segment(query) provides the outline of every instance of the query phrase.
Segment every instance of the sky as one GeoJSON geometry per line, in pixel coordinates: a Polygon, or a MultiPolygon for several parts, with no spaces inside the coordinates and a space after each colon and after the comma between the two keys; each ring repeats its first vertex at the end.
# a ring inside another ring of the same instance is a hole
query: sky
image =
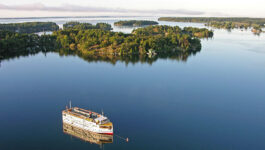
{"type": "Polygon", "coordinates": [[[0,0],[0,18],[21,17],[39,17],[62,16],[177,16],[184,17],[182,16],[193,17],[265,17],[265,0],[218,0],[219,1],[213,0],[129,0],[131,1],[125,0],[0,0]]]}

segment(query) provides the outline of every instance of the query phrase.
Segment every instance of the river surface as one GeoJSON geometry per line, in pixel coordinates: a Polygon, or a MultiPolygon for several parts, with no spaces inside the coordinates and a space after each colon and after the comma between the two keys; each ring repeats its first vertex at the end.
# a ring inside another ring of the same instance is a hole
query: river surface
{"type": "MultiPolygon", "coordinates": [[[[134,150],[159,150],[163,149],[172,150],[265,150],[265,34],[255,35],[248,30],[244,31],[236,30],[230,31],[214,29],[214,38],[202,40],[202,50],[198,53],[176,59],[167,57],[140,61],[111,61],[89,60],[73,55],[62,56],[57,53],[42,53],[1,61],[0,75],[0,150],[74,150],[101,149],[99,145],[83,141],[73,136],[63,133],[62,118],[61,112],[71,100],[73,106],[89,109],[99,112],[103,110],[113,123],[115,134],[129,139],[128,143],[114,135],[113,143],[104,144],[103,148],[107,150],[117,150],[121,149],[134,150]]],[[[34,21],[52,21],[61,25],[67,21],[78,21],[94,23],[101,22],[113,23],[121,19],[144,19],[155,20],[155,17],[144,18],[138,17],[134,18],[96,17],[88,18],[42,18],[20,19],[0,19],[0,23],[34,21]]],[[[188,23],[180,23],[158,22],[162,24],[185,26],[204,27],[204,24],[188,23]]],[[[132,28],[115,28],[114,31],[131,32],[132,28]]]]}

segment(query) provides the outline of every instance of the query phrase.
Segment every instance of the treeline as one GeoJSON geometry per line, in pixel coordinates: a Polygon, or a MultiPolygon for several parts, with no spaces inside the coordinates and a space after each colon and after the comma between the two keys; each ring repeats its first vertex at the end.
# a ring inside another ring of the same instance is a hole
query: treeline
{"type": "Polygon", "coordinates": [[[251,31],[256,32],[262,32],[262,28],[264,27],[265,22],[265,18],[234,18],[216,17],[163,17],[159,18],[159,21],[163,21],[182,22],[188,22],[207,23],[204,25],[216,28],[229,29],[246,29],[250,28],[254,29],[251,31]]]}
{"type": "Polygon", "coordinates": [[[141,26],[154,25],[158,25],[158,22],[154,21],[140,20],[129,20],[125,21],[119,21],[114,23],[115,26],[141,26]]]}
{"type": "Polygon", "coordinates": [[[248,23],[232,22],[220,22],[212,21],[214,22],[210,22],[204,25],[208,26],[220,29],[220,28],[227,29],[233,29],[238,28],[243,29],[247,29],[252,26],[252,25],[248,23]]]}
{"type": "Polygon", "coordinates": [[[95,25],[93,25],[89,23],[72,22],[67,22],[69,23],[65,23],[63,26],[63,29],[75,29],[80,30],[95,29],[110,30],[112,30],[112,28],[110,24],[104,23],[98,23],[95,25]]]}
{"type": "Polygon", "coordinates": [[[205,38],[209,38],[213,37],[213,31],[209,30],[205,28],[200,28],[188,27],[184,27],[183,31],[180,27],[176,26],[172,27],[173,26],[149,26],[151,27],[141,28],[135,30],[134,29],[132,33],[138,35],[150,36],[154,35],[165,34],[166,36],[169,35],[173,35],[171,34],[177,35],[181,34],[182,35],[187,34],[192,37],[205,38]]]}
{"type": "Polygon", "coordinates": [[[188,27],[184,27],[184,32],[188,33],[189,34],[195,36],[193,37],[203,38],[208,37],[206,38],[210,37],[213,37],[213,33],[214,35],[213,31],[209,30],[205,28],[198,28],[188,27]]]}
{"type": "Polygon", "coordinates": [[[161,17],[157,20],[161,21],[165,21],[180,22],[194,22],[201,23],[216,22],[236,22],[245,23],[254,24],[258,24],[262,26],[265,24],[265,18],[256,18],[238,17],[161,17]]]}
{"type": "Polygon", "coordinates": [[[0,31],[0,56],[3,57],[17,56],[30,53],[34,54],[40,51],[51,50],[57,48],[56,37],[51,35],[44,35],[40,36],[35,34],[17,33],[8,31],[0,31]]]}
{"type": "Polygon", "coordinates": [[[0,30],[3,31],[8,31],[22,33],[33,33],[45,31],[55,31],[59,29],[59,27],[56,23],[50,22],[26,22],[24,23],[14,23],[4,24],[0,24],[0,30]]]}
{"type": "MultiPolygon", "coordinates": [[[[72,29],[62,30],[53,33],[57,38],[57,42],[64,48],[68,48],[72,50],[76,50],[88,54],[92,54],[107,53],[120,55],[131,54],[146,54],[149,50],[153,50],[157,52],[182,51],[193,51],[200,50],[201,46],[200,41],[196,36],[203,37],[203,36],[207,37],[211,34],[206,34],[202,33],[198,36],[200,30],[195,28],[191,28],[182,30],[178,27],[164,26],[160,26],[149,26],[144,28],[140,28],[133,31],[132,34],[126,34],[119,32],[113,32],[99,29],[81,30],[72,29]]],[[[205,32],[212,33],[206,29],[202,30],[202,32],[205,32]]]]}
{"type": "Polygon", "coordinates": [[[257,24],[244,23],[236,22],[210,22],[204,25],[220,29],[222,28],[223,29],[245,29],[252,28],[256,30],[257,31],[263,32],[262,31],[262,29],[264,26],[257,24]]]}
{"type": "MultiPolygon", "coordinates": [[[[30,52],[34,53],[42,50],[69,49],[75,53],[79,53],[84,56],[95,55],[105,55],[109,54],[114,55],[119,55],[146,54],[151,51],[160,54],[180,52],[193,52],[200,51],[201,47],[201,43],[199,37],[210,37],[214,34],[207,29],[200,29],[191,27],[182,29],[177,26],[173,27],[164,25],[148,26],[149,27],[135,29],[131,34],[127,34],[119,32],[115,32],[107,30],[104,30],[106,26],[102,24],[105,27],[98,29],[80,29],[74,26],[70,27],[68,22],[65,26],[67,28],[56,31],[54,31],[52,35],[45,35],[39,36],[35,34],[30,34],[18,33],[7,31],[0,31],[0,55],[5,56],[9,54],[14,55],[18,53],[30,52]]],[[[77,26],[81,26],[79,22],[77,26]]]]}

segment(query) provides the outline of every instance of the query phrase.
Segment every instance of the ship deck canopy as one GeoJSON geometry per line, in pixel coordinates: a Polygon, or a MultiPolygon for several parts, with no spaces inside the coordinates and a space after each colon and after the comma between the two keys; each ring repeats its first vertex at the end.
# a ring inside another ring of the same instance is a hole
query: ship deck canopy
{"type": "Polygon", "coordinates": [[[100,122],[102,124],[109,122],[108,118],[104,116],[100,115],[102,116],[100,116],[94,120],[100,122]]]}
{"type": "Polygon", "coordinates": [[[97,120],[99,121],[103,121],[107,119],[108,118],[104,116],[100,116],[94,120],[98,121],[97,120]]]}

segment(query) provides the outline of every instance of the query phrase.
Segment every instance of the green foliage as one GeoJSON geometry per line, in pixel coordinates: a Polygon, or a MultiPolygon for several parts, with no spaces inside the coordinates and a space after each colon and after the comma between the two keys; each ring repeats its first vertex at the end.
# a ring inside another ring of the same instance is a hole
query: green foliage
{"type": "Polygon", "coordinates": [[[182,52],[180,53],[189,52],[195,52],[201,50],[201,45],[199,37],[210,37],[212,32],[206,29],[190,28],[184,28],[183,30],[177,26],[173,27],[169,26],[160,26],[158,25],[135,29],[131,34],[127,34],[119,32],[113,32],[108,30],[109,28],[108,24],[98,24],[94,26],[87,24],[81,24],[74,22],[65,25],[66,29],[62,30],[54,31],[52,35],[45,35],[39,36],[35,34],[25,34],[6,31],[0,31],[0,56],[14,55],[26,53],[35,53],[49,49],[52,50],[59,48],[67,49],[74,53],[79,53],[86,56],[96,54],[100,55],[107,54],[114,55],[145,54],[150,50],[155,53],[169,53],[182,52]],[[87,26],[91,26],[101,29],[88,29],[87,26]],[[78,28],[82,26],[82,30],[78,28]]]}
{"type": "Polygon", "coordinates": [[[210,22],[205,25],[208,26],[209,26],[220,29],[220,28],[227,29],[233,29],[238,28],[242,29],[245,28],[245,29],[249,28],[253,25],[255,24],[244,23],[236,22],[220,22],[212,21],[214,22],[210,22]]]}
{"type": "Polygon", "coordinates": [[[113,53],[121,55],[128,54],[145,54],[148,50],[152,49],[157,52],[182,51],[193,51],[200,50],[201,47],[200,40],[194,37],[211,37],[213,32],[206,29],[190,28],[186,28],[183,30],[177,26],[173,27],[169,26],[155,26],[149,26],[144,28],[140,28],[133,30],[132,34],[126,34],[118,32],[114,32],[98,29],[82,30],[74,29],[60,30],[52,34],[57,37],[57,41],[63,48],[67,48],[74,49],[83,53],[91,54],[98,53],[113,53]]]}
{"type": "Polygon", "coordinates": [[[55,31],[59,29],[59,27],[56,23],[50,22],[26,22],[24,23],[16,23],[4,24],[0,24],[0,30],[4,31],[8,31],[22,33],[33,33],[45,31],[55,31]]]}
{"type": "Polygon", "coordinates": [[[104,23],[97,23],[96,26],[97,29],[108,30],[112,30],[112,28],[110,24],[104,23]]]}
{"type": "Polygon", "coordinates": [[[152,25],[156,25],[159,23],[155,21],[140,20],[129,20],[127,21],[119,21],[114,23],[115,26],[141,26],[152,25]]]}
{"type": "Polygon", "coordinates": [[[69,23],[65,23],[63,26],[64,29],[75,29],[82,30],[95,29],[110,30],[112,30],[112,28],[110,24],[104,23],[98,23],[95,25],[93,25],[89,23],[72,22],[67,22],[69,23]]]}
{"type": "Polygon", "coordinates": [[[184,33],[185,32],[196,37],[202,38],[207,37],[212,37],[213,35],[213,31],[211,31],[205,28],[197,28],[189,27],[185,27],[184,29],[184,33]]]}
{"type": "MultiPolygon", "coordinates": [[[[63,25],[63,29],[74,28],[72,27],[76,26],[80,24],[80,22],[77,22],[71,21],[72,22],[68,22],[64,24],[63,25]]],[[[93,25],[89,23],[88,23],[86,24],[93,25]]]]}
{"type": "Polygon", "coordinates": [[[264,27],[265,22],[265,18],[247,18],[233,17],[235,18],[229,17],[162,17],[157,20],[161,21],[165,21],[180,22],[191,22],[206,23],[206,26],[211,26],[211,27],[228,29],[241,28],[239,29],[245,28],[245,29],[257,26],[264,27]]]}
{"type": "Polygon", "coordinates": [[[144,28],[140,28],[133,30],[133,32],[132,33],[137,35],[138,36],[148,36],[162,34],[178,34],[182,32],[181,28],[177,26],[172,27],[172,26],[161,25],[158,25],[154,26],[149,26],[144,28]]]}
{"type": "Polygon", "coordinates": [[[44,50],[48,49],[52,49],[56,47],[57,45],[56,41],[56,37],[51,35],[45,35],[39,36],[35,34],[18,33],[7,31],[0,31],[0,55],[3,56],[11,56],[20,55],[24,53],[35,53],[44,50]]]}
{"type": "Polygon", "coordinates": [[[213,22],[238,22],[242,23],[257,24],[264,25],[265,23],[265,18],[258,18],[236,17],[161,17],[157,20],[161,21],[165,21],[180,22],[199,22],[204,23],[213,22]]]}

